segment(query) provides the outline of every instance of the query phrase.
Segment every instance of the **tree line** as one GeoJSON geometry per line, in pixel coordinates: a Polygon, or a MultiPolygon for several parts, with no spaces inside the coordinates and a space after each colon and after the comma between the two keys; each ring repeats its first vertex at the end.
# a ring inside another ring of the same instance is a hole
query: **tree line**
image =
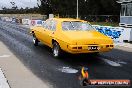
{"type": "MultiPolygon", "coordinates": [[[[3,7],[0,11],[1,14],[18,14],[16,13],[22,14],[35,13],[39,13],[43,15],[54,14],[58,15],[58,13],[60,17],[65,16],[66,18],[66,16],[70,17],[74,16],[75,17],[77,13],[77,0],[36,0],[42,4],[38,4],[38,7],[30,8],[26,7],[28,8],[19,8],[19,10],[17,6],[10,8],[3,7]]],[[[79,16],[83,17],[84,19],[87,16],[94,15],[98,15],[96,16],[103,15],[115,15],[119,16],[120,12],[120,3],[119,5],[116,1],[118,0],[78,0],[79,4],[78,2],[79,6],[78,5],[79,9],[79,16]]],[[[93,17],[92,18],[93,20],[93,17]]]]}
{"type": "Polygon", "coordinates": [[[35,14],[40,13],[40,11],[38,7],[31,8],[25,7],[27,8],[21,8],[23,7],[19,8],[16,6],[15,7],[9,8],[3,7],[1,11],[0,9],[0,14],[26,14],[31,13],[35,14]]]}
{"type": "MultiPolygon", "coordinates": [[[[119,5],[116,1],[118,0],[78,0],[79,4],[79,15],[119,15],[120,13],[120,3],[119,5]]],[[[76,15],[77,4],[77,0],[40,0],[41,4],[39,5],[38,6],[41,14],[49,14],[54,13],[52,14],[67,15],[76,15]]]]}

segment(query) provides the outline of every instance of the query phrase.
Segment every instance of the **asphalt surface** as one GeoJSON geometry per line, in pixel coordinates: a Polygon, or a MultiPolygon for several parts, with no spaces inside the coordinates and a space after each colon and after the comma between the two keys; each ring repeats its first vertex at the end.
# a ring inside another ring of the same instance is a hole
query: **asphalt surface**
{"type": "MultiPolygon", "coordinates": [[[[22,63],[44,82],[48,82],[55,88],[81,88],[80,83],[78,78],[80,74],[80,71],[83,66],[88,68],[90,79],[128,79],[132,80],[132,49],[131,49],[120,47],[114,49],[110,52],[101,54],[98,56],[87,54],[76,55],[66,54],[63,58],[57,59],[52,56],[51,49],[46,46],[42,44],[40,44],[36,47],[34,46],[32,41],[32,37],[29,33],[29,29],[16,24],[12,24],[7,22],[4,22],[0,21],[0,41],[3,41],[15,55],[19,58],[22,63]],[[64,69],[69,69],[68,71],[64,69]]],[[[95,87],[87,87],[90,88],[97,88],[95,87]]],[[[103,88],[108,88],[106,87],[105,87],[103,88]]],[[[120,88],[125,88],[123,87],[122,87],[120,88]]]]}

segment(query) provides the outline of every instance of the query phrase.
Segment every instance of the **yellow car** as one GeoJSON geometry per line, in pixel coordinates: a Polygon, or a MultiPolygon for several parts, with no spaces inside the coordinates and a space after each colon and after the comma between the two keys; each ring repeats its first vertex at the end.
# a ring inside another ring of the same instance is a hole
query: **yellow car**
{"type": "Polygon", "coordinates": [[[96,31],[88,22],[81,20],[75,19],[57,18],[53,18],[46,20],[43,26],[41,27],[36,27],[32,28],[31,33],[32,33],[34,38],[33,39],[34,45],[37,46],[39,41],[46,45],[52,48],[54,57],[58,57],[61,56],[62,52],[63,51],[74,54],[85,53],[93,53],[106,52],[112,50],[114,46],[113,44],[113,40],[110,38],[96,31]]]}

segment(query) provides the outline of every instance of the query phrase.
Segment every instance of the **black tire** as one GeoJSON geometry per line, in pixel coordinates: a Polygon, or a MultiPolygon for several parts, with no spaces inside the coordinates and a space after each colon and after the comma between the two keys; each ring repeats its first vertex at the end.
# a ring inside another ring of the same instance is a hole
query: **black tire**
{"type": "Polygon", "coordinates": [[[98,52],[96,52],[91,54],[94,56],[99,56],[101,54],[98,52]]]}
{"type": "Polygon", "coordinates": [[[58,43],[57,42],[53,42],[53,46],[52,51],[54,57],[57,58],[61,57],[62,55],[62,51],[58,43]]]}
{"type": "Polygon", "coordinates": [[[33,35],[33,40],[34,46],[38,46],[38,42],[39,42],[37,38],[36,39],[35,35],[33,35]]]}

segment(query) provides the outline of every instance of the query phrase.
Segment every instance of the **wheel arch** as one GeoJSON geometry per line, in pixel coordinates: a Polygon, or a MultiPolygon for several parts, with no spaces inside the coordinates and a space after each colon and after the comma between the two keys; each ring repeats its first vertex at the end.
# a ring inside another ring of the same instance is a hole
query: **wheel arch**
{"type": "Polygon", "coordinates": [[[56,39],[52,39],[52,45],[55,41],[56,42],[59,44],[57,40],[56,39]]]}
{"type": "Polygon", "coordinates": [[[54,42],[57,42],[59,45],[61,49],[61,50],[66,51],[67,49],[67,44],[64,42],[60,40],[54,39],[52,39],[52,46],[54,42]]]}
{"type": "Polygon", "coordinates": [[[59,41],[56,40],[58,39],[52,39],[52,46],[54,42],[57,42],[59,45],[61,49],[61,46],[59,42],[59,41]]]}

